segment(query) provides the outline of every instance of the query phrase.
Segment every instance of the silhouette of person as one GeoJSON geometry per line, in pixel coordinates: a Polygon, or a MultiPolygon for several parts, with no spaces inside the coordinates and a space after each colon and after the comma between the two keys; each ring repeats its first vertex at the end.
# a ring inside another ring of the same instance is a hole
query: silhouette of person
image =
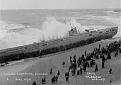
{"type": "Polygon", "coordinates": [[[98,67],[96,63],[95,70],[96,73],[98,71],[98,67]]]}
{"type": "Polygon", "coordinates": [[[109,74],[112,74],[112,69],[110,67],[109,71],[109,74]]]}
{"type": "Polygon", "coordinates": [[[53,73],[52,68],[50,70],[50,75],[53,73]]]}
{"type": "Polygon", "coordinates": [[[36,85],[36,84],[35,80],[32,84],[32,85],[36,85]]]}
{"type": "Polygon", "coordinates": [[[60,75],[60,71],[58,69],[57,75],[59,76],[60,75]]]}

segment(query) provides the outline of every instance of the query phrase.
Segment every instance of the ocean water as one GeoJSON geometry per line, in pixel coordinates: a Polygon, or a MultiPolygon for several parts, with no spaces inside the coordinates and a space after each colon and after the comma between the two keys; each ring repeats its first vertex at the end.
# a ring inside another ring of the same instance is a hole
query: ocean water
{"type": "Polygon", "coordinates": [[[93,28],[100,29],[104,28],[108,26],[118,26],[119,28],[119,30],[116,36],[114,37],[121,37],[121,30],[120,32],[121,26],[121,11],[115,11],[111,9],[109,10],[38,10],[34,9],[36,10],[1,10],[0,13],[0,49],[10,48],[13,47],[29,44],[36,42],[40,42],[44,40],[55,39],[64,37],[68,35],[68,31],[72,28],[70,27],[77,27],[78,31],[80,32],[84,32],[85,29],[93,28]]]}

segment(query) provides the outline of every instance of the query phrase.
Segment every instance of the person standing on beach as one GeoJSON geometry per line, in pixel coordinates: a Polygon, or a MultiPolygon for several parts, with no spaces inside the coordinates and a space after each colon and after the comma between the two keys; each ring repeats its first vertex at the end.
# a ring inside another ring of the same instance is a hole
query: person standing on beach
{"type": "Polygon", "coordinates": [[[32,85],[36,85],[36,84],[35,80],[32,84],[32,85]]]}
{"type": "Polygon", "coordinates": [[[46,82],[45,75],[43,79],[42,77],[42,84],[45,84],[46,82]]]}
{"type": "Polygon", "coordinates": [[[109,52],[107,55],[107,59],[111,59],[111,56],[109,52]]]}
{"type": "Polygon", "coordinates": [[[85,57],[87,54],[86,49],[85,51],[85,57]]]}
{"type": "Polygon", "coordinates": [[[105,58],[103,54],[102,57],[102,69],[106,67],[104,67],[105,63],[105,58]]]}
{"type": "Polygon", "coordinates": [[[61,75],[60,74],[60,71],[58,69],[57,76],[61,75]]]}
{"type": "Polygon", "coordinates": [[[109,74],[112,74],[112,69],[110,67],[109,71],[109,74]]]}
{"type": "Polygon", "coordinates": [[[53,73],[52,68],[50,70],[50,75],[53,73]]]}
{"type": "Polygon", "coordinates": [[[104,63],[103,61],[102,64],[102,69],[105,68],[104,63]]]}
{"type": "Polygon", "coordinates": [[[65,62],[63,60],[62,64],[63,68],[65,66],[65,62]]]}
{"type": "Polygon", "coordinates": [[[70,64],[72,64],[72,57],[70,55],[70,64]]]}
{"type": "Polygon", "coordinates": [[[66,82],[68,82],[69,76],[69,72],[66,72],[65,75],[66,82]]]}
{"type": "Polygon", "coordinates": [[[96,63],[95,70],[96,73],[98,71],[98,67],[96,63]]]}

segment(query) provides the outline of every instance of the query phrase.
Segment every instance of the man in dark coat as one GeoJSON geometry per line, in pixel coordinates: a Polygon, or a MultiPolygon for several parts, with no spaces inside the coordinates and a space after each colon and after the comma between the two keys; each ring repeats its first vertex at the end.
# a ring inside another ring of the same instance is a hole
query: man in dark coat
{"type": "Polygon", "coordinates": [[[45,76],[43,79],[42,77],[42,84],[45,84],[46,82],[45,76]]]}
{"type": "Polygon", "coordinates": [[[52,67],[50,70],[50,76],[53,72],[52,71],[52,67]]]}
{"type": "Polygon", "coordinates": [[[52,84],[55,84],[55,79],[56,81],[55,76],[56,75],[54,75],[51,80],[52,84]]]}
{"type": "Polygon", "coordinates": [[[66,82],[68,82],[69,76],[69,72],[66,72],[65,74],[66,82]]]}
{"type": "Polygon", "coordinates": [[[61,75],[60,74],[60,71],[58,69],[57,76],[61,75]]]}
{"type": "Polygon", "coordinates": [[[98,71],[98,67],[96,63],[95,70],[96,73],[98,71]]]}
{"type": "Polygon", "coordinates": [[[35,80],[32,84],[32,85],[36,85],[36,84],[35,80]]]}
{"type": "Polygon", "coordinates": [[[112,69],[110,67],[109,71],[109,74],[112,74],[112,69]]]}
{"type": "Polygon", "coordinates": [[[102,69],[105,68],[104,63],[106,62],[102,62],[102,69]]]}

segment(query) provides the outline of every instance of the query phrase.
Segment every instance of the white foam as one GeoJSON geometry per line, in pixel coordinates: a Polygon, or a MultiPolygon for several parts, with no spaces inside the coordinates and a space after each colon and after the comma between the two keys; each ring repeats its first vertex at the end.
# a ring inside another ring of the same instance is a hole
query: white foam
{"type": "Polygon", "coordinates": [[[6,22],[0,21],[0,40],[7,35],[7,30],[5,30],[5,29],[8,24],[6,22]]]}
{"type": "Polygon", "coordinates": [[[45,21],[44,23],[43,21],[42,27],[42,31],[44,35],[45,40],[52,39],[52,38],[56,38],[59,37],[57,38],[63,37],[67,35],[68,30],[70,30],[70,27],[67,25],[58,21],[53,17],[48,17],[45,21]]]}
{"type": "Polygon", "coordinates": [[[1,36],[0,39],[0,48],[3,49],[13,47],[24,45],[34,43],[32,42],[37,42],[39,41],[52,39],[59,38],[63,37],[67,35],[68,30],[70,30],[69,26],[63,23],[59,22],[53,17],[48,17],[42,25],[42,29],[32,28],[28,27],[30,28],[23,26],[25,25],[17,24],[10,24],[3,22],[1,22],[0,29],[1,36]],[[19,31],[10,31],[15,29],[23,29],[19,31]]]}
{"type": "MultiPolygon", "coordinates": [[[[41,29],[35,28],[26,27],[26,26],[19,24],[9,24],[5,22],[1,21],[0,22],[0,49],[11,48],[9,47],[14,47],[22,45],[31,44],[31,43],[46,40],[60,38],[64,37],[68,35],[68,31],[72,28],[70,27],[77,27],[77,30],[81,33],[82,31],[83,33],[85,29],[94,28],[100,29],[105,28],[107,27],[103,26],[83,26],[79,23],[77,22],[75,18],[71,18],[66,21],[66,23],[63,23],[58,21],[53,17],[47,17],[44,22],[43,21],[42,27],[41,29]],[[11,31],[9,30],[13,30],[16,29],[23,29],[19,31],[11,31]]],[[[104,19],[112,22],[116,22],[118,23],[120,22],[116,19],[110,18],[112,17],[106,18],[108,17],[103,17],[104,19]]],[[[118,34],[119,36],[121,33],[121,31],[119,31],[118,34]]]]}

